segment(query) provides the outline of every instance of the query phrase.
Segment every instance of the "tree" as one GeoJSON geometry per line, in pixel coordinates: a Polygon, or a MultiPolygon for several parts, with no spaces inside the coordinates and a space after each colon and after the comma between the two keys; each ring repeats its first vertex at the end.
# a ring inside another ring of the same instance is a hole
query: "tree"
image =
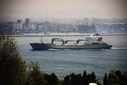
{"type": "Polygon", "coordinates": [[[47,73],[45,76],[45,81],[46,79],[49,83],[49,85],[58,85],[59,83],[56,75],[54,74],[56,73],[53,73],[49,75],[47,73]]]}
{"type": "Polygon", "coordinates": [[[8,36],[2,36],[1,34],[0,39],[0,85],[23,85],[25,84],[26,74],[26,67],[24,59],[23,61],[18,51],[18,49],[16,45],[16,41],[15,39],[8,36]]]}
{"type": "Polygon", "coordinates": [[[127,85],[127,72],[125,72],[121,73],[121,71],[111,70],[111,71],[108,75],[108,79],[106,75],[105,74],[104,81],[104,85],[127,85]]]}
{"type": "Polygon", "coordinates": [[[107,74],[105,72],[105,75],[103,79],[103,81],[104,85],[108,85],[108,83],[107,74]]]}
{"type": "Polygon", "coordinates": [[[42,72],[41,71],[38,63],[36,62],[37,63],[31,62],[31,65],[29,65],[29,69],[28,74],[27,81],[26,85],[49,85],[48,81],[44,80],[44,78],[45,74],[42,72]]]}
{"type": "Polygon", "coordinates": [[[70,76],[68,75],[64,78],[63,85],[70,85],[70,76]]]}
{"type": "Polygon", "coordinates": [[[87,82],[89,83],[93,82],[91,83],[96,83],[97,80],[96,79],[95,73],[93,71],[90,75],[89,73],[87,77],[87,82]]]}
{"type": "Polygon", "coordinates": [[[87,74],[85,70],[83,74],[83,79],[84,85],[88,84],[87,78],[87,74]]]}
{"type": "Polygon", "coordinates": [[[111,85],[119,85],[119,79],[117,75],[116,76],[116,71],[115,70],[111,70],[110,74],[109,72],[108,80],[108,84],[111,85]]]}

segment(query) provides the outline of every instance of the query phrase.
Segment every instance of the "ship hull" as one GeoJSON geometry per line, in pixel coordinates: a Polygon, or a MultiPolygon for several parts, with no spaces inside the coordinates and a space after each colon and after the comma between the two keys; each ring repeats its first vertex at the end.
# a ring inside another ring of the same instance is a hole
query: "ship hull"
{"type": "Polygon", "coordinates": [[[30,43],[30,44],[34,51],[35,50],[42,50],[55,49],[72,49],[76,50],[77,48],[77,50],[84,49],[109,49],[113,46],[111,45],[109,45],[105,43],[101,44],[94,44],[88,45],[90,44],[80,45],[59,45],[48,43],[30,43]]]}

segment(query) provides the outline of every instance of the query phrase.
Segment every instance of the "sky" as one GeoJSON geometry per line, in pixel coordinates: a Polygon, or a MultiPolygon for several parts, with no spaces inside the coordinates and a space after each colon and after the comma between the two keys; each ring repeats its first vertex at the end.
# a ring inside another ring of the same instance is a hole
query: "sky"
{"type": "Polygon", "coordinates": [[[127,18],[127,0],[0,0],[0,20],[12,20],[28,18],[36,19],[50,18],[52,17],[57,18],[66,18],[81,19],[85,17],[92,18],[127,18]]]}

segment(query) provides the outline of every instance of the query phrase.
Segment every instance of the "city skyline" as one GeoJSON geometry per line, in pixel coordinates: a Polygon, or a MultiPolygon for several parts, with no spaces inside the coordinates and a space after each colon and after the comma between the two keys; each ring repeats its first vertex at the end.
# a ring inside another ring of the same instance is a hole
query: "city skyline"
{"type": "Polygon", "coordinates": [[[84,17],[93,18],[109,18],[107,19],[114,18],[127,18],[126,5],[127,0],[51,0],[53,1],[47,0],[4,0],[6,1],[1,1],[0,6],[0,17],[1,21],[4,20],[10,20],[23,19],[27,17],[33,19],[40,19],[40,20],[44,18],[68,18],[79,19],[83,19],[84,17]]]}

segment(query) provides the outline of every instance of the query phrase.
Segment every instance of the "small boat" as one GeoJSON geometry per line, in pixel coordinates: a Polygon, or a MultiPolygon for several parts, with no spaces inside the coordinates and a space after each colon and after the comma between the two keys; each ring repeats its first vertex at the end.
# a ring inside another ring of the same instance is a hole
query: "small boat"
{"type": "Polygon", "coordinates": [[[41,50],[56,49],[79,49],[77,50],[84,49],[109,49],[113,46],[111,45],[106,44],[108,43],[103,42],[103,38],[101,37],[97,34],[91,34],[91,35],[86,37],[85,39],[71,40],[64,40],[61,38],[53,38],[51,41],[51,43],[43,43],[42,39],[41,38],[41,43],[30,43],[30,44],[34,51],[35,50],[41,50]],[[70,42],[73,41],[74,43],[74,40],[76,44],[70,45],[66,44],[69,42],[70,42]],[[58,41],[62,42],[62,44],[60,45],[58,45],[53,42],[58,41]],[[84,44],[80,44],[81,41],[84,41],[84,44]]]}

